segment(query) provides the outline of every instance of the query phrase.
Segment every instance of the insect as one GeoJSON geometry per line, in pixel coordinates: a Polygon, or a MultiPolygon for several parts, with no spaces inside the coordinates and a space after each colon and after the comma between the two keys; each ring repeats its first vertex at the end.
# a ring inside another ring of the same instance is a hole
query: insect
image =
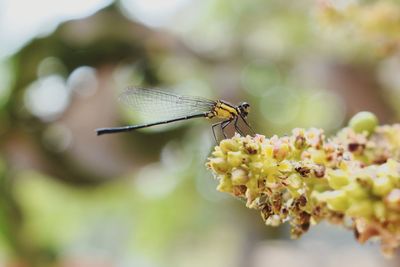
{"type": "Polygon", "coordinates": [[[139,113],[153,117],[154,122],[144,124],[110,128],[102,128],[96,129],[97,135],[109,134],[113,133],[126,132],[149,127],[196,118],[205,118],[209,119],[216,118],[220,119],[220,121],[211,125],[214,138],[217,143],[215,128],[220,127],[222,134],[226,138],[225,128],[230,124],[233,123],[235,129],[239,134],[244,135],[243,131],[239,127],[238,123],[240,118],[248,128],[253,132],[249,124],[246,119],[249,111],[250,106],[247,102],[243,102],[236,106],[222,100],[213,101],[205,98],[193,96],[186,96],[158,90],[154,89],[138,88],[133,87],[127,89],[120,95],[119,99],[130,107],[139,113]]]}

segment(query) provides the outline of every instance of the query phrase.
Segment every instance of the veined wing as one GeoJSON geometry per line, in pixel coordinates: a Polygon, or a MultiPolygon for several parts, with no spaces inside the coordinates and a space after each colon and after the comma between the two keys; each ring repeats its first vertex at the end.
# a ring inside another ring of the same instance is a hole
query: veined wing
{"type": "Polygon", "coordinates": [[[138,88],[132,87],[127,89],[120,95],[119,99],[142,117],[150,121],[157,121],[193,115],[211,111],[215,105],[215,101],[214,101],[199,97],[179,95],[172,93],[154,89],[138,88]]]}

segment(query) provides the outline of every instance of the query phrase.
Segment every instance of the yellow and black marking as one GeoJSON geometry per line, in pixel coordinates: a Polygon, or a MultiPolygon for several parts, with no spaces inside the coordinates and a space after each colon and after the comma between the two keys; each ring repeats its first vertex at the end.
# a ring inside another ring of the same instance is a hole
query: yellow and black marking
{"type": "Polygon", "coordinates": [[[252,131],[250,126],[246,120],[250,105],[244,102],[236,106],[222,100],[214,101],[197,97],[176,95],[172,93],[152,89],[134,88],[125,91],[121,96],[123,101],[125,99],[132,107],[138,111],[152,112],[160,109],[162,105],[163,116],[168,115],[168,109],[171,109],[171,119],[163,120],[152,123],[112,128],[106,128],[96,129],[97,135],[121,132],[125,132],[148,127],[165,124],[173,122],[203,117],[210,119],[217,118],[222,120],[212,125],[213,134],[216,141],[215,127],[219,126],[224,137],[227,138],[224,129],[233,122],[235,129],[239,134],[243,135],[242,131],[238,126],[238,122],[239,118],[243,121],[248,128],[252,131]],[[181,116],[172,115],[175,110],[187,110],[187,115],[181,116]]]}
{"type": "Polygon", "coordinates": [[[238,115],[238,110],[233,106],[227,103],[220,100],[218,100],[217,102],[216,100],[216,105],[214,111],[215,111],[215,115],[217,118],[224,119],[229,119],[237,117],[239,114],[238,115]]]}

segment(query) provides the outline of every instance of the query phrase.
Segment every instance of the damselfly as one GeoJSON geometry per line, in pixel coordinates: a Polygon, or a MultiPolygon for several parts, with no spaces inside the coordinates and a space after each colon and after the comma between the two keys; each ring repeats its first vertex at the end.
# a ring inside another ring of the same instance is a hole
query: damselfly
{"type": "Polygon", "coordinates": [[[127,126],[112,128],[104,128],[96,129],[97,135],[131,131],[143,128],[196,118],[206,118],[208,119],[217,118],[221,120],[219,122],[212,124],[212,131],[215,139],[217,142],[215,128],[220,127],[222,134],[226,138],[225,128],[230,124],[233,123],[235,129],[240,135],[245,135],[238,125],[240,118],[248,128],[252,131],[251,127],[246,120],[249,110],[250,104],[243,102],[236,106],[222,100],[213,101],[205,98],[190,96],[179,95],[172,93],[153,89],[137,88],[129,88],[120,95],[120,100],[136,111],[142,114],[153,116],[155,121],[145,124],[127,126]]]}

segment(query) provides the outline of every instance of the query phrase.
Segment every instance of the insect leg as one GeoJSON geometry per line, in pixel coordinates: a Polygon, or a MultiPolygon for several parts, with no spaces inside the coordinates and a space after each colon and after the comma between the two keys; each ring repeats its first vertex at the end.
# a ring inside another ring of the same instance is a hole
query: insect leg
{"type": "Polygon", "coordinates": [[[247,121],[242,115],[243,114],[239,114],[241,118],[246,125],[250,130],[253,135],[255,134],[255,132],[247,121]]]}
{"type": "Polygon", "coordinates": [[[238,123],[238,121],[239,117],[236,117],[234,121],[234,126],[236,131],[242,136],[244,136],[244,135],[243,131],[239,128],[238,123]]]}
{"type": "Polygon", "coordinates": [[[227,136],[224,130],[232,121],[232,119],[229,119],[224,121],[220,124],[221,126],[221,130],[223,135],[226,140],[227,136]]]}
{"type": "Polygon", "coordinates": [[[220,122],[219,122],[212,124],[212,132],[216,143],[218,144],[218,142],[215,131],[215,127],[221,125],[224,121],[220,122]]]}

